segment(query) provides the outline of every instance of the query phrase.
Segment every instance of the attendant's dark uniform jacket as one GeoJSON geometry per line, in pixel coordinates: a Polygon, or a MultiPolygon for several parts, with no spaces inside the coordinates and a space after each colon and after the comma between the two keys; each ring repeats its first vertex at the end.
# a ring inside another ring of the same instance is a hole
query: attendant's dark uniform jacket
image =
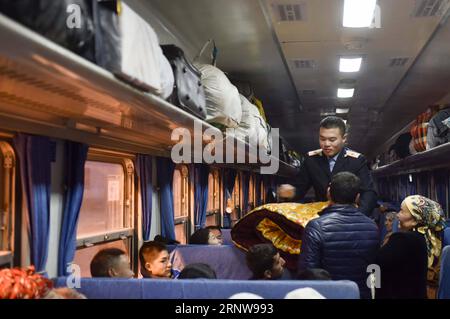
{"type": "Polygon", "coordinates": [[[377,199],[377,195],[374,189],[372,178],[365,157],[361,154],[345,148],[339,154],[332,172],[330,172],[328,158],[323,154],[321,149],[314,151],[308,153],[298,175],[295,185],[296,187],[296,200],[302,200],[310,188],[314,188],[316,201],[327,201],[327,189],[332,177],[338,173],[346,171],[354,174],[359,177],[361,181],[360,200],[359,210],[368,216],[371,216],[373,210],[376,206],[377,199]]]}

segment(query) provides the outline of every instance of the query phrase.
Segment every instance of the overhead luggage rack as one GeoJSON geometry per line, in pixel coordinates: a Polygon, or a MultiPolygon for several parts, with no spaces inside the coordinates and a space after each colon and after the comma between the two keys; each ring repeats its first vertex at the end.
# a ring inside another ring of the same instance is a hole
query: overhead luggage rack
{"type": "Polygon", "coordinates": [[[388,165],[382,166],[372,172],[374,177],[379,177],[409,173],[427,170],[442,167],[446,167],[450,166],[450,143],[444,144],[426,151],[415,154],[398,161],[392,163],[388,165]]]}
{"type": "MultiPolygon", "coordinates": [[[[203,131],[209,128],[209,132],[220,133],[218,129],[153,94],[145,93],[115,78],[113,74],[88,61],[8,18],[0,14],[0,110],[0,127],[7,130],[43,135],[88,143],[93,146],[99,146],[160,156],[169,156],[171,148],[178,142],[170,140],[172,131],[177,128],[187,128],[193,137],[195,127],[200,126],[203,131]]],[[[279,160],[279,175],[292,176],[297,173],[297,168],[279,160]]],[[[250,164],[253,169],[263,164],[250,164]]],[[[244,144],[242,140],[236,139],[236,144],[244,144]]],[[[271,161],[278,161],[273,155],[271,161]]],[[[197,157],[202,154],[193,154],[197,157]]]]}

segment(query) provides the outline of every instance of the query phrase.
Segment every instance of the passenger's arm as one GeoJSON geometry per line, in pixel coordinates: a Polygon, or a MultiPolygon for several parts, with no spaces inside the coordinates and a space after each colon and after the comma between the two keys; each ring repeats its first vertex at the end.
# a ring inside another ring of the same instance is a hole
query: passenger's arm
{"type": "Polygon", "coordinates": [[[322,239],[321,241],[320,227],[318,223],[312,220],[306,226],[302,242],[300,254],[299,267],[300,271],[313,268],[321,268],[321,257],[320,255],[322,239]]]}
{"type": "Polygon", "coordinates": [[[367,162],[365,158],[361,156],[361,162],[358,170],[356,175],[360,178],[361,182],[360,203],[359,207],[362,212],[367,216],[371,216],[373,210],[376,206],[377,198],[377,193],[375,192],[372,177],[367,165],[367,162]]]}

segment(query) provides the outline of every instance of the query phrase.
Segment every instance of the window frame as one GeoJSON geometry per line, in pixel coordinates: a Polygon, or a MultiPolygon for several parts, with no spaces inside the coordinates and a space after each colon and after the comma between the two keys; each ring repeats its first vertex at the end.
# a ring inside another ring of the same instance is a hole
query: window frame
{"type": "MultiPolygon", "coordinates": [[[[174,216],[174,221],[175,231],[178,225],[184,225],[185,238],[181,240],[179,238],[175,238],[176,240],[181,242],[185,241],[187,243],[190,236],[192,227],[191,225],[193,221],[192,222],[193,214],[192,215],[194,201],[193,200],[192,189],[193,191],[192,182],[190,176],[191,171],[187,165],[183,164],[179,164],[175,166],[174,175],[175,171],[179,171],[181,179],[181,198],[179,199],[175,198],[175,194],[173,194],[174,216]],[[180,206],[181,212],[186,211],[186,214],[180,216],[176,216],[175,207],[175,201],[180,199],[180,206]]],[[[176,230],[175,235],[176,237],[176,230]]]]}
{"type": "Polygon", "coordinates": [[[15,232],[16,220],[16,202],[17,198],[16,193],[16,187],[21,184],[16,184],[16,178],[17,164],[15,151],[10,141],[13,135],[1,132],[0,133],[0,155],[2,158],[1,176],[0,186],[2,200],[0,202],[2,205],[0,215],[1,226],[2,228],[0,246],[0,266],[7,266],[12,267],[15,253],[16,236],[21,234],[15,232]]]}
{"type": "Polygon", "coordinates": [[[138,216],[135,191],[136,187],[135,182],[135,167],[134,163],[135,159],[135,155],[127,153],[95,148],[89,148],[89,149],[86,161],[91,161],[122,165],[124,172],[124,185],[123,200],[124,218],[129,218],[129,225],[131,226],[119,230],[99,232],[92,235],[84,236],[77,236],[76,241],[78,250],[113,241],[126,239],[130,240],[131,246],[130,252],[131,254],[130,259],[134,268],[136,262],[135,258],[136,254],[138,220],[138,216]]]}

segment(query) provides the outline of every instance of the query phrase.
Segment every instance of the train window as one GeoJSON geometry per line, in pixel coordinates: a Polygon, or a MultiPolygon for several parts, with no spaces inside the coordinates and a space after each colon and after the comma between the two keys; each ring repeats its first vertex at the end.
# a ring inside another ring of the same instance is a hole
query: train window
{"type": "Polygon", "coordinates": [[[253,175],[251,175],[249,179],[248,198],[248,202],[247,213],[254,209],[256,201],[255,196],[255,179],[253,175]]]}
{"type": "Polygon", "coordinates": [[[120,248],[129,253],[134,242],[134,187],[134,168],[132,155],[93,149],[89,149],[88,158],[85,164],[85,186],[78,224],[77,233],[77,250],[74,259],[74,263],[80,266],[83,275],[88,275],[90,262],[95,253],[103,248],[114,247],[120,248]]]}
{"type": "Polygon", "coordinates": [[[14,233],[13,229],[14,225],[15,174],[15,154],[13,148],[8,142],[0,140],[0,208],[1,206],[0,215],[0,266],[5,265],[12,265],[12,257],[14,241],[12,237],[14,233]]]}
{"type": "Polygon", "coordinates": [[[208,198],[207,211],[206,226],[215,226],[219,224],[219,219],[218,221],[220,210],[220,175],[218,169],[214,169],[209,173],[208,182],[208,198]]]}
{"type": "Polygon", "coordinates": [[[232,208],[232,216],[231,214],[232,223],[236,222],[241,216],[241,182],[240,184],[241,179],[241,175],[239,172],[236,176],[235,182],[232,194],[231,195],[231,199],[229,202],[232,208]]]}
{"type": "Polygon", "coordinates": [[[190,202],[189,171],[186,165],[180,165],[174,170],[173,185],[174,215],[175,221],[175,232],[176,240],[183,244],[187,244],[187,238],[190,232],[190,202]]]}

